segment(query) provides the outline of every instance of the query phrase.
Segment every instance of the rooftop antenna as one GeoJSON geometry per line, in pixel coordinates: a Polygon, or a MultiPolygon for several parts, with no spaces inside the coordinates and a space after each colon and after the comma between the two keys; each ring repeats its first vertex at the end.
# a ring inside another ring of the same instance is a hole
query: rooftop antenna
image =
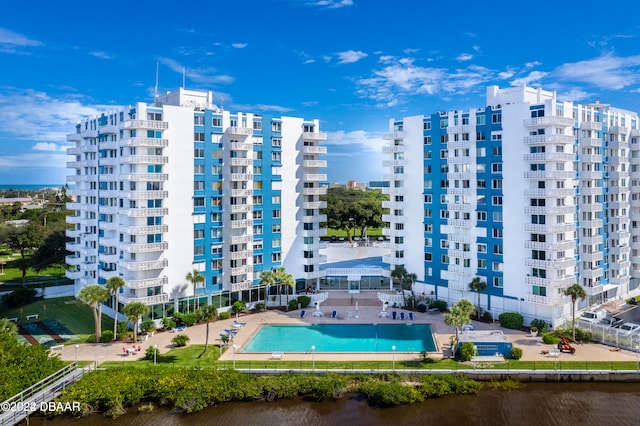
{"type": "Polygon", "coordinates": [[[156,65],[156,72],[155,87],[154,98],[157,98],[158,96],[158,88],[159,70],[159,63],[157,60],[156,65]]]}

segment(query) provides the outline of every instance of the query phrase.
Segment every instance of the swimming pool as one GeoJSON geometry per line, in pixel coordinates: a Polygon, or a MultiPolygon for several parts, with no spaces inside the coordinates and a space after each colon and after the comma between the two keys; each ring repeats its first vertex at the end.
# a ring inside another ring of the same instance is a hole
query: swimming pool
{"type": "Polygon", "coordinates": [[[397,352],[436,352],[436,347],[431,329],[428,324],[353,324],[349,325],[320,324],[316,325],[264,325],[241,351],[244,352],[307,352],[315,345],[315,352],[336,353],[359,352],[391,352],[394,345],[397,352]]]}

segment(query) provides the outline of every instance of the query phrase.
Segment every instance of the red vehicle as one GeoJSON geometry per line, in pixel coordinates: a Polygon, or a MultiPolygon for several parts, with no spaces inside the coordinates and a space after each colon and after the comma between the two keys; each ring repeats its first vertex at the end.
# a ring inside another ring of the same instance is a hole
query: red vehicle
{"type": "Polygon", "coordinates": [[[559,342],[557,346],[559,351],[562,352],[567,352],[571,354],[575,354],[575,348],[571,345],[569,341],[565,336],[560,336],[561,342],[559,342]]]}

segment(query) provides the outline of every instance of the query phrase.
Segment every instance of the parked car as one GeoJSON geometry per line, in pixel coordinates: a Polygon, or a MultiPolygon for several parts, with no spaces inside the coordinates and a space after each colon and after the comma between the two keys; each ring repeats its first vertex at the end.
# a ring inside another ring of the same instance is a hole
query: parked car
{"type": "Polygon", "coordinates": [[[337,237],[335,235],[331,237],[331,241],[333,242],[337,241],[337,237]]]}
{"type": "Polygon", "coordinates": [[[339,237],[338,240],[342,242],[345,241],[345,237],[339,237]]]}
{"type": "Polygon", "coordinates": [[[473,331],[475,327],[474,327],[473,323],[468,323],[463,326],[463,331],[473,331]]]}
{"type": "Polygon", "coordinates": [[[638,324],[627,322],[628,323],[623,323],[618,329],[618,334],[626,336],[631,336],[629,335],[634,334],[640,331],[640,324],[638,324]]]}
{"type": "Polygon", "coordinates": [[[376,238],[378,239],[376,240],[380,241],[384,241],[384,238],[381,236],[380,236],[376,238]]]}
{"type": "Polygon", "coordinates": [[[360,237],[356,236],[354,236],[353,239],[355,241],[360,241],[360,237]]]}
{"type": "Polygon", "coordinates": [[[624,321],[622,319],[614,317],[610,317],[606,316],[608,317],[602,318],[599,322],[598,320],[598,324],[603,326],[616,328],[622,325],[624,321]]]}
{"type": "Polygon", "coordinates": [[[602,310],[592,311],[586,311],[581,314],[580,319],[581,320],[594,323],[606,317],[607,311],[603,309],[602,310]]]}

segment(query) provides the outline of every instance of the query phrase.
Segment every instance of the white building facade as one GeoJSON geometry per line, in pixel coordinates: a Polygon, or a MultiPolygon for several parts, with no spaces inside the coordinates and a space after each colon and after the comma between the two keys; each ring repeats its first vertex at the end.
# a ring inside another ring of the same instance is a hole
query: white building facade
{"type": "Polygon", "coordinates": [[[153,104],[138,103],[131,107],[115,110],[81,121],[67,140],[76,143],[67,153],[75,159],[66,165],[73,172],[67,180],[75,186],[70,192],[76,200],[66,206],[75,213],[67,221],[75,226],[66,234],[74,240],[67,244],[68,277],[74,280],[76,292],[86,285],[103,284],[112,276],[121,276],[127,283],[120,296],[122,303],[137,301],[153,306],[154,316],[164,315],[167,304],[183,309],[193,295],[192,286],[184,277],[195,269],[206,278],[195,292],[199,300],[222,306],[229,300],[259,301],[267,297],[258,285],[261,272],[282,265],[300,281],[300,286],[315,285],[320,275],[319,238],[327,232],[319,225],[327,219],[319,213],[324,204],[318,198],[327,190],[319,185],[327,179],[322,170],[327,163],[319,157],[327,151],[321,144],[327,135],[319,131],[319,121],[290,117],[268,117],[257,114],[225,111],[213,104],[212,93],[180,89],[157,97],[153,104]]]}
{"type": "Polygon", "coordinates": [[[558,101],[555,93],[523,86],[505,89],[487,87],[486,107],[464,111],[452,111],[391,121],[386,135],[390,186],[382,190],[389,195],[386,235],[390,237],[390,254],[386,259],[391,266],[404,265],[408,271],[418,274],[424,292],[454,302],[464,297],[475,302],[477,295],[468,289],[473,277],[481,277],[488,287],[481,295],[481,307],[495,316],[504,311],[519,312],[525,316],[525,324],[534,319],[542,319],[556,325],[569,319],[571,300],[561,294],[565,288],[577,282],[585,288],[588,298],[578,306],[583,307],[637,294],[640,276],[640,232],[636,224],[640,217],[640,127],[637,113],[599,103],[583,104],[558,101]]]}

